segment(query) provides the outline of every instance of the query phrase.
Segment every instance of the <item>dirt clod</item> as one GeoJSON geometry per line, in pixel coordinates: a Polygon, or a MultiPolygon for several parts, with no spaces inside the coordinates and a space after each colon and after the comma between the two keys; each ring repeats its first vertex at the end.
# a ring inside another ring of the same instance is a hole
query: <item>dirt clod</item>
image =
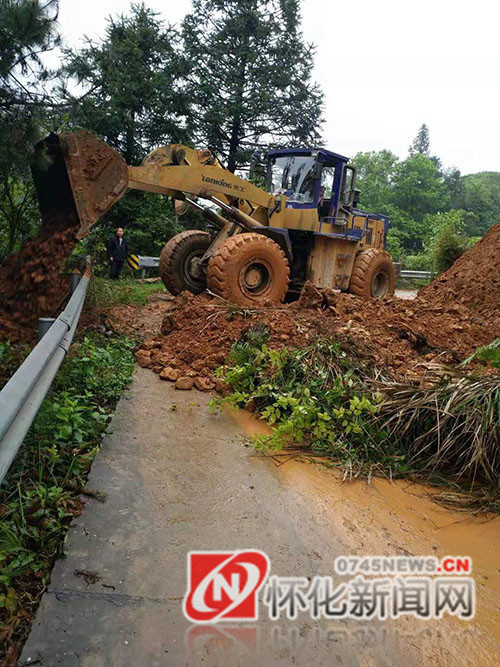
{"type": "Polygon", "coordinates": [[[138,363],[140,367],[147,368],[151,367],[152,365],[151,355],[149,350],[145,350],[139,349],[135,354],[138,363]]]}
{"type": "Polygon", "coordinates": [[[175,382],[179,379],[180,375],[180,371],[171,367],[165,367],[160,373],[160,379],[175,382]]]}
{"type": "Polygon", "coordinates": [[[189,390],[193,388],[194,382],[193,378],[191,377],[186,376],[182,377],[179,377],[175,384],[175,388],[181,390],[189,390]]]}
{"type": "Polygon", "coordinates": [[[209,391],[215,388],[215,382],[207,377],[202,377],[198,376],[194,378],[194,386],[200,391],[209,391]]]}

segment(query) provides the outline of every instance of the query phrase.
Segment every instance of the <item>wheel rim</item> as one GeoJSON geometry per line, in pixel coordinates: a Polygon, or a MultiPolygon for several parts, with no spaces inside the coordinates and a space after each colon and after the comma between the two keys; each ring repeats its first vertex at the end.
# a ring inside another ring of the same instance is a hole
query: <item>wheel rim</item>
{"type": "Polygon", "coordinates": [[[264,261],[260,259],[254,259],[243,267],[240,272],[239,279],[240,289],[249,296],[259,296],[265,293],[269,288],[271,284],[271,270],[269,265],[264,261]]]}
{"type": "Polygon", "coordinates": [[[384,271],[379,271],[374,275],[372,282],[371,291],[372,297],[377,298],[381,298],[385,296],[388,292],[389,288],[389,278],[388,274],[384,271]]]}
{"type": "Polygon", "coordinates": [[[198,287],[203,284],[204,280],[203,271],[200,264],[200,258],[204,255],[205,251],[201,249],[197,249],[192,251],[185,259],[183,267],[183,278],[186,283],[198,287]]]}

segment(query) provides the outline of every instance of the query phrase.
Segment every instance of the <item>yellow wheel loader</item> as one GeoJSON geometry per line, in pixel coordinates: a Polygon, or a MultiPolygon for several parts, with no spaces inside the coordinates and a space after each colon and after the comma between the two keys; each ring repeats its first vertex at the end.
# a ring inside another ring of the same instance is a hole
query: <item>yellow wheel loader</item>
{"type": "Polygon", "coordinates": [[[249,307],[262,305],[266,301],[282,302],[288,294],[298,293],[307,279],[318,287],[334,288],[368,298],[380,298],[395,293],[396,268],[385,248],[389,221],[386,216],[365,212],[358,207],[358,192],[355,188],[356,171],[344,156],[318,148],[277,150],[269,152],[266,191],[225,169],[210,150],[196,150],[179,144],[159,148],[146,157],[140,166],[128,166],[116,151],[86,129],[74,133],[52,134],[37,146],[33,168],[33,173],[42,214],[67,215],[69,219],[77,215],[80,222],[79,238],[83,237],[129,187],[173,197],[179,215],[188,207],[199,210],[207,220],[209,231],[187,230],[169,240],[160,255],[160,275],[167,289],[174,294],[189,290],[196,293],[208,289],[231,302],[249,307]]]}

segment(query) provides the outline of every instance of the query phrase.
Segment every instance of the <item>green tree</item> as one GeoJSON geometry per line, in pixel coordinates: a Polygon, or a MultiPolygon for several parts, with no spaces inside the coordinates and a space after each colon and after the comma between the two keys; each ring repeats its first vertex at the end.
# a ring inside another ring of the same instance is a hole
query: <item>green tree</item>
{"type": "Polygon", "coordinates": [[[420,128],[415,138],[409,148],[409,157],[413,157],[416,155],[425,155],[432,161],[438,170],[442,171],[442,164],[440,159],[438,156],[430,154],[430,135],[428,126],[424,123],[420,128]]]}
{"type": "Polygon", "coordinates": [[[418,221],[422,221],[425,215],[445,210],[449,207],[449,198],[445,188],[443,179],[435,165],[429,158],[422,154],[418,154],[405,160],[397,165],[393,178],[392,203],[402,210],[408,213],[410,217],[418,221]]]}
{"type": "Polygon", "coordinates": [[[447,213],[449,220],[442,223],[437,231],[432,243],[432,253],[434,269],[437,273],[441,273],[451,267],[452,265],[468,247],[468,243],[463,231],[462,211],[451,211],[447,213]]]}
{"type": "Polygon", "coordinates": [[[143,159],[148,152],[162,144],[183,142],[187,138],[185,118],[188,110],[187,98],[183,91],[182,76],[184,72],[184,60],[179,51],[178,34],[172,26],[165,26],[156,13],[142,4],[132,4],[129,16],[109,17],[104,40],[97,42],[87,39],[82,49],[65,50],[65,60],[62,72],[68,81],[61,91],[64,100],[72,103],[71,114],[72,122],[93,130],[113,146],[120,150],[128,164],[133,164],[143,159]],[[78,95],[76,90],[82,90],[83,94],[78,95]],[[73,87],[76,82],[80,88],[73,87]]]}
{"type": "Polygon", "coordinates": [[[400,229],[391,224],[388,231],[386,243],[388,252],[390,253],[392,257],[395,261],[399,261],[403,260],[405,255],[404,242],[404,237],[400,229]]]}
{"type": "Polygon", "coordinates": [[[189,85],[187,91],[192,102],[193,137],[198,144],[207,145],[226,160],[228,169],[232,171],[248,164],[255,154],[271,146],[312,145],[317,144],[322,120],[322,93],[311,78],[314,54],[314,46],[305,44],[300,28],[299,0],[193,0],[193,11],[183,20],[182,31],[184,48],[189,67],[189,85]]]}
{"type": "Polygon", "coordinates": [[[362,207],[372,212],[386,214],[391,200],[391,196],[393,185],[392,181],[398,160],[397,156],[387,150],[382,151],[362,152],[355,155],[351,162],[357,169],[357,187],[360,191],[360,203],[362,207]]]}
{"type": "Polygon", "coordinates": [[[481,235],[487,232],[491,226],[500,222],[500,172],[481,172],[469,175],[462,178],[462,190],[460,203],[460,207],[476,214],[477,220],[474,228],[469,231],[472,236],[481,235]]]}
{"type": "Polygon", "coordinates": [[[60,38],[56,30],[56,25],[59,0],[47,0],[43,2],[36,0],[1,0],[0,5],[0,79],[2,95],[9,95],[16,100],[24,100],[25,95],[31,96],[33,93],[29,90],[28,85],[38,84],[40,77],[40,73],[45,71],[40,59],[40,55],[56,47],[60,42],[60,38]],[[20,74],[29,79],[23,84],[19,79],[20,74]]]}
{"type": "Polygon", "coordinates": [[[392,204],[388,204],[385,208],[386,214],[390,218],[389,237],[391,239],[391,244],[395,244],[394,238],[398,238],[398,243],[401,248],[399,252],[399,259],[410,253],[420,252],[423,248],[423,240],[425,236],[425,226],[424,222],[415,220],[407,211],[403,210],[392,204]]]}
{"type": "Polygon", "coordinates": [[[427,248],[431,248],[437,235],[444,227],[449,226],[458,232],[463,233],[465,230],[465,221],[467,213],[463,210],[452,209],[445,212],[441,212],[434,214],[429,214],[425,216],[424,221],[426,229],[426,236],[424,241],[427,248]]]}
{"type": "MultiPolygon", "coordinates": [[[[164,24],[152,10],[142,3],[131,5],[129,14],[109,18],[104,38],[99,43],[86,38],[83,48],[66,50],[62,73],[66,82],[61,91],[62,99],[71,104],[71,126],[80,125],[92,130],[121,152],[127,164],[138,164],[153,148],[170,143],[186,143],[188,139],[187,119],[188,113],[188,99],[183,91],[184,59],[180,51],[178,34],[172,26],[164,24]]],[[[86,250],[91,253],[99,264],[105,262],[105,241],[119,225],[125,228],[131,252],[149,255],[158,255],[166,241],[179,230],[171,200],[160,195],[130,190],[108,213],[84,243],[86,250]]],[[[196,226],[197,218],[191,221],[196,226]]]]}
{"type": "Polygon", "coordinates": [[[29,162],[33,145],[42,135],[47,114],[45,106],[51,100],[43,88],[48,75],[40,58],[42,54],[56,47],[59,43],[56,20],[58,8],[58,0],[1,0],[0,5],[0,135],[2,139],[0,143],[0,261],[35,230],[40,221],[29,169],[29,162]]]}
{"type": "Polygon", "coordinates": [[[459,169],[452,167],[452,168],[443,170],[444,185],[449,195],[451,208],[460,208],[463,198],[463,182],[460,171],[459,169]]]}
{"type": "Polygon", "coordinates": [[[411,158],[418,154],[429,156],[430,144],[429,128],[426,124],[422,124],[417,134],[409,148],[409,154],[411,158]]]}
{"type": "Polygon", "coordinates": [[[10,173],[5,173],[0,180],[0,262],[35,232],[40,222],[40,216],[35,193],[29,175],[11,168],[10,173]]]}

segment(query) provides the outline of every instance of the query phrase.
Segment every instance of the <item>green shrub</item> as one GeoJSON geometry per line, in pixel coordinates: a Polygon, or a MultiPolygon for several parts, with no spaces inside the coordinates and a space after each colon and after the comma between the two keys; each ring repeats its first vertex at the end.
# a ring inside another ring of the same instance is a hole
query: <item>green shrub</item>
{"type": "Polygon", "coordinates": [[[422,253],[415,255],[408,255],[404,258],[403,267],[405,269],[415,271],[432,271],[433,267],[433,263],[432,256],[427,253],[422,253]]]}
{"type": "Polygon", "coordinates": [[[384,431],[372,426],[372,417],[377,411],[379,397],[375,394],[364,391],[359,378],[362,374],[338,343],[322,340],[301,350],[288,348],[277,350],[269,348],[265,342],[252,340],[247,337],[233,346],[228,359],[229,364],[220,372],[233,391],[222,401],[238,407],[253,407],[261,417],[274,427],[273,434],[255,437],[255,444],[261,451],[275,451],[288,446],[299,447],[327,457],[349,468],[367,469],[380,465],[401,473],[405,462],[388,446],[381,446],[385,438],[384,431]]]}
{"type": "Polygon", "coordinates": [[[468,247],[467,239],[459,232],[454,224],[450,223],[443,226],[438,232],[434,240],[432,247],[433,264],[436,272],[441,273],[451,267],[454,263],[468,247]]]}
{"type": "MultiPolygon", "coordinates": [[[[123,338],[107,338],[94,335],[75,343],[55,379],[51,393],[45,400],[0,490],[0,511],[2,518],[0,528],[0,622],[10,626],[13,640],[22,638],[28,626],[29,614],[36,608],[37,598],[49,576],[51,566],[71,519],[80,509],[79,492],[84,483],[109,418],[110,413],[131,377],[135,362],[132,343],[123,338]]],[[[0,345],[0,355],[9,355],[9,347],[0,345]]]]}

